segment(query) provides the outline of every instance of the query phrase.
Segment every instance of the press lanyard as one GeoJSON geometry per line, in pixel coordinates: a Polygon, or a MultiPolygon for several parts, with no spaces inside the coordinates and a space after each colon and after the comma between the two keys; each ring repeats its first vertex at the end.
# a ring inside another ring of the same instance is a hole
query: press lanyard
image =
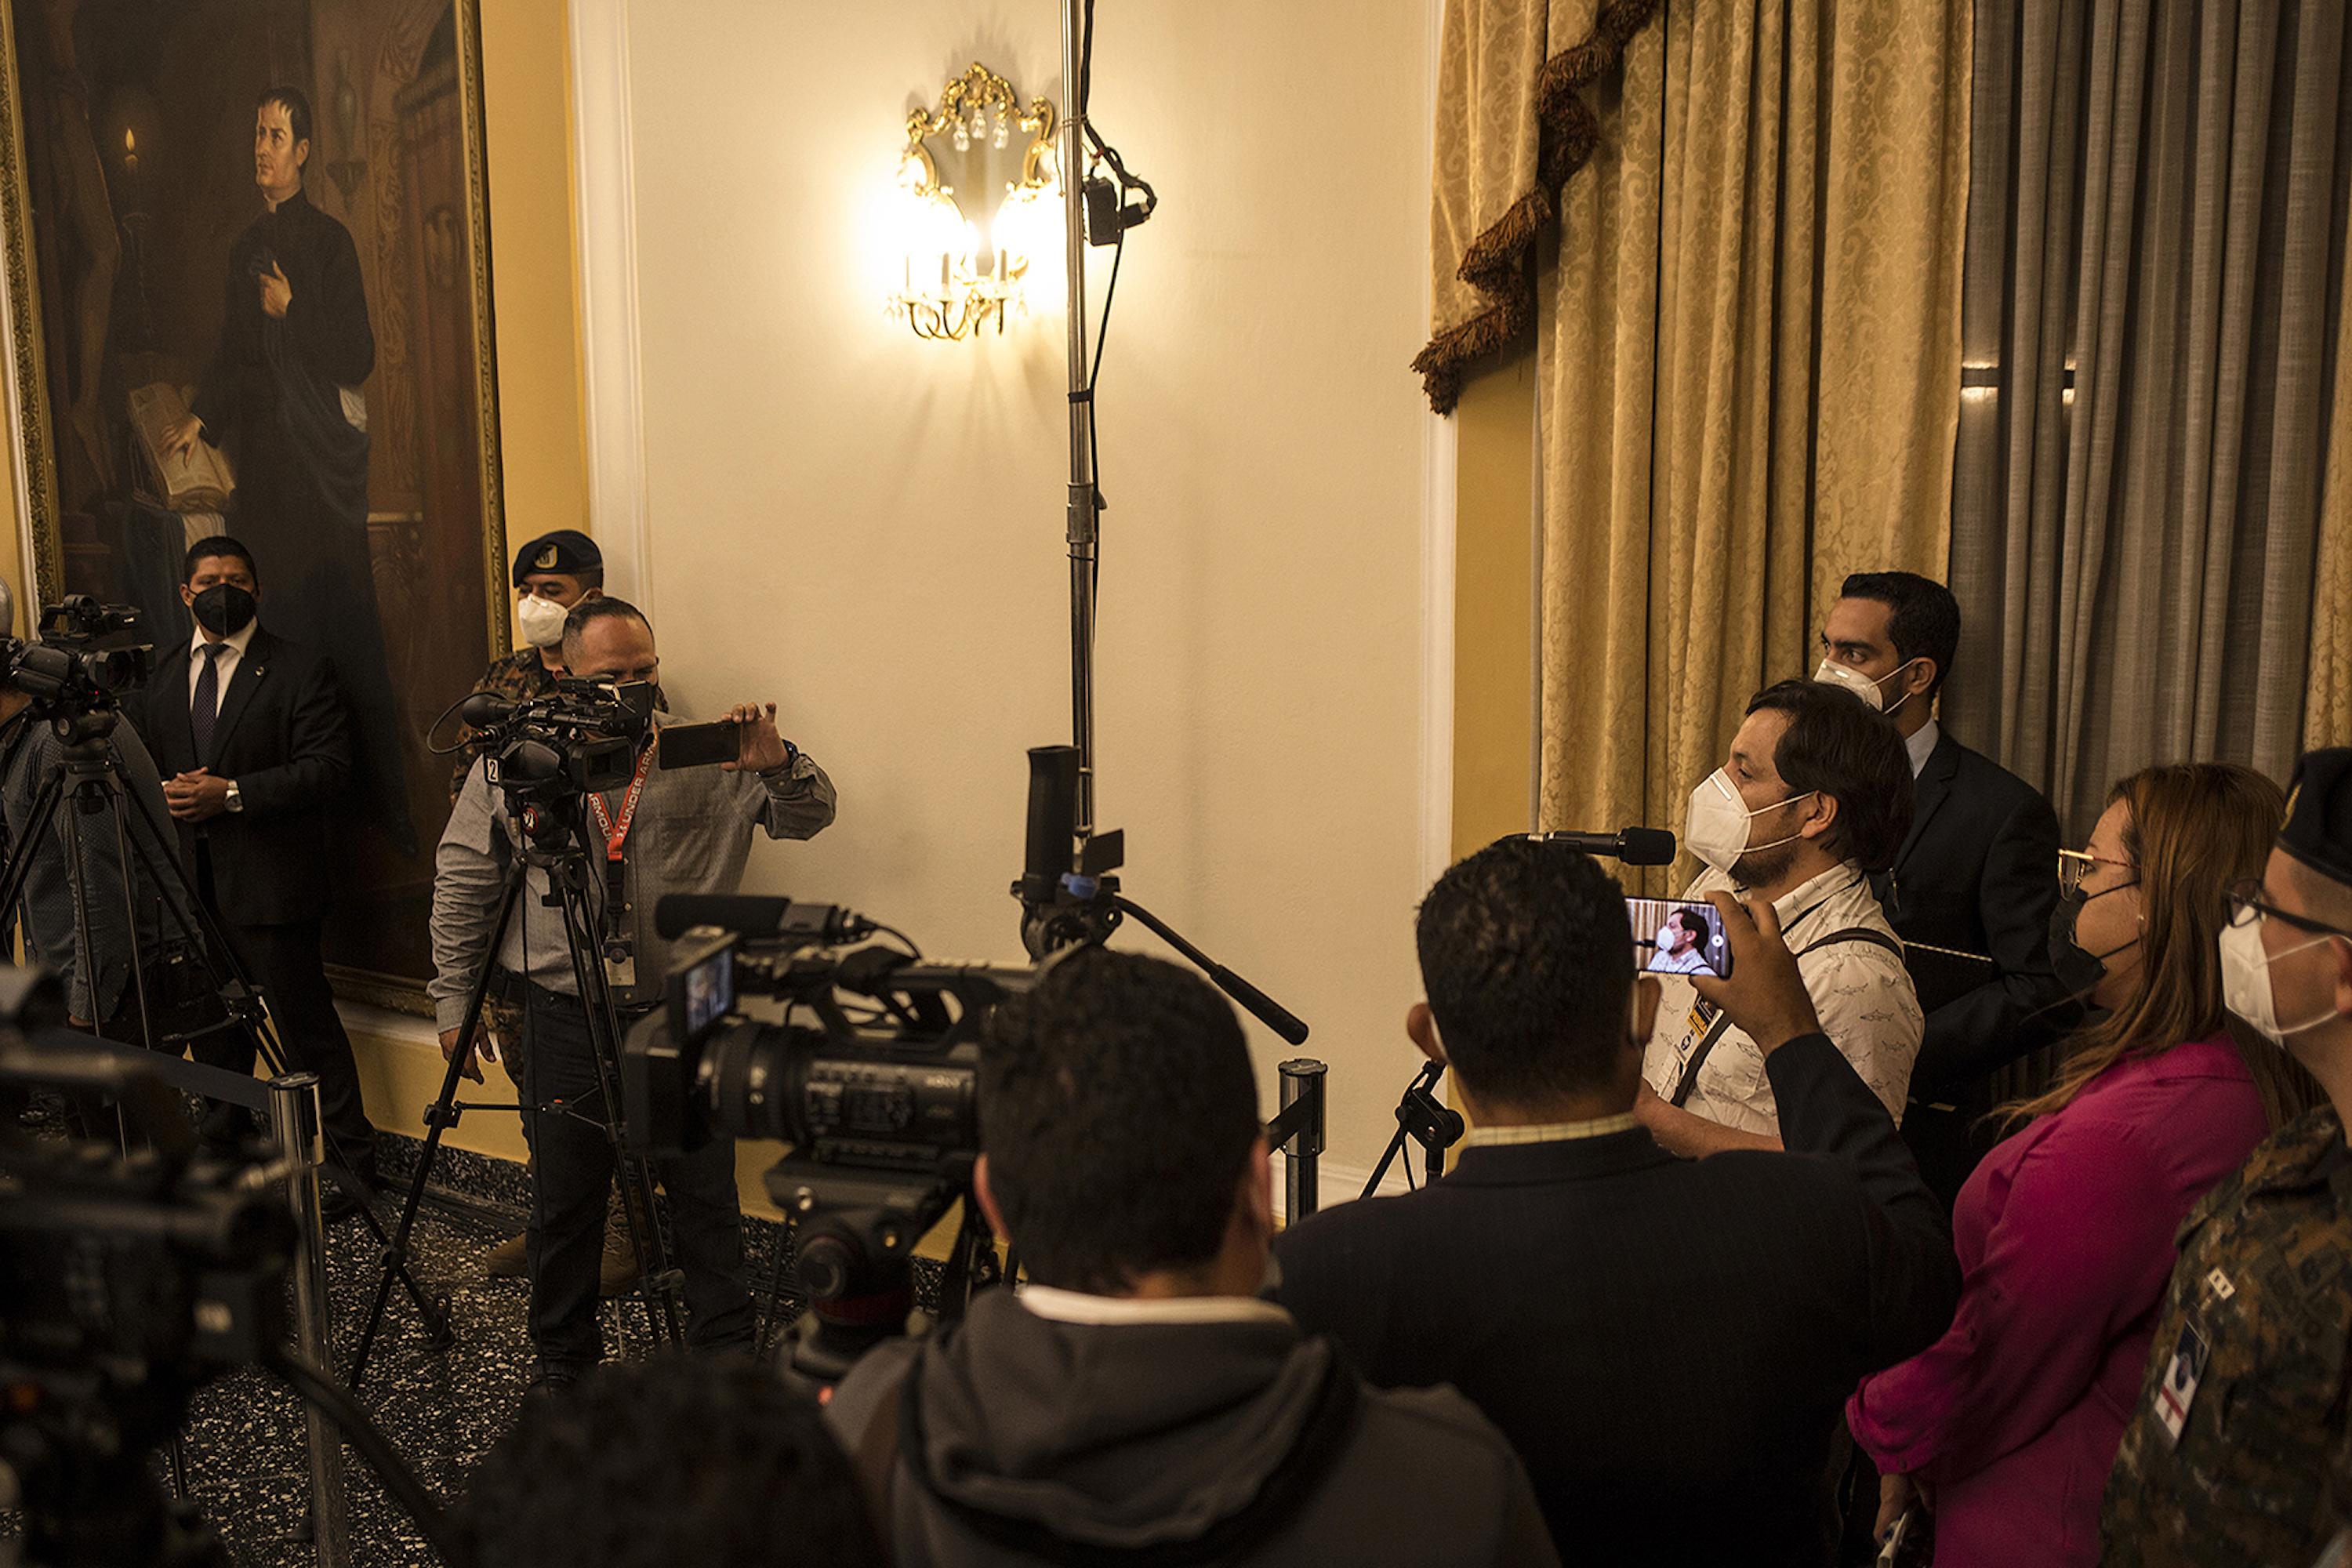
{"type": "Polygon", "coordinates": [[[625,847],[654,757],[654,748],[648,745],[641,753],[624,799],[617,821],[611,815],[601,793],[589,795],[588,804],[598,830],[605,836],[607,863],[614,866],[624,861],[625,847]]]}
{"type": "Polygon", "coordinates": [[[609,811],[601,793],[591,793],[586,799],[597,830],[604,836],[607,868],[606,931],[616,938],[622,928],[622,917],[626,909],[624,898],[625,873],[625,849],[656,750],[648,744],[641,753],[616,820],[609,811]]]}
{"type": "MultiPolygon", "coordinates": [[[[1686,1020],[1685,1044],[1677,1051],[1675,1076],[1669,1100],[1676,1107],[1683,1106],[1696,1087],[1700,1069],[1730,1021],[1715,1005],[1697,997],[1686,1020]]],[[[1829,892],[1788,921],[1783,927],[1784,938],[1834,900],[1865,879],[1860,878],[1829,892]]]]}

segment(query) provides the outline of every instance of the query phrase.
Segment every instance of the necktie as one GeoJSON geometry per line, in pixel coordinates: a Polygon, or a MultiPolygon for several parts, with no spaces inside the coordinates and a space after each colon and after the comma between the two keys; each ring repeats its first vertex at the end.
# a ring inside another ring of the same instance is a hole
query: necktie
{"type": "Polygon", "coordinates": [[[219,707],[218,657],[228,646],[224,643],[205,643],[199,647],[205,662],[195,682],[190,717],[196,762],[200,767],[209,766],[212,759],[212,742],[219,707]]]}

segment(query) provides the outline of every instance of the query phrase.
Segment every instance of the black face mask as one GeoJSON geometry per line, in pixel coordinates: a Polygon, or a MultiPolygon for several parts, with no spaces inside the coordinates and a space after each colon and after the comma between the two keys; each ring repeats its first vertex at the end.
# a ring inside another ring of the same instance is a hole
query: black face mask
{"type": "Polygon", "coordinates": [[[2078,889],[2071,893],[2062,893],[2053,910],[2050,925],[2049,952],[2053,972],[2071,997],[2085,999],[2106,974],[2106,960],[2137,943],[2137,938],[2104,953],[2091,953],[2074,941],[2079,914],[2091,897],[2105,895],[2137,884],[2126,883],[2096,895],[2085,895],[2078,889]]]}
{"type": "Polygon", "coordinates": [[[192,606],[195,620],[205,629],[221,637],[234,637],[254,620],[257,606],[255,595],[246,589],[232,584],[222,583],[211,585],[194,595],[192,606]]]}

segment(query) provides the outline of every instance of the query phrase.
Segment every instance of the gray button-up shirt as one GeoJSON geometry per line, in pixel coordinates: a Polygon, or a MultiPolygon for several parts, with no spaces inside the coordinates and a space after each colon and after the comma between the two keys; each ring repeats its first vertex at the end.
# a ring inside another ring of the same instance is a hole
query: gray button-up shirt
{"type": "MultiPolygon", "coordinates": [[[[733,893],[740,889],[755,826],[774,839],[812,837],[835,819],[837,795],[824,769],[803,752],[790,769],[769,774],[725,772],[715,766],[649,770],[625,850],[625,926],[634,941],[635,982],[614,992],[619,1005],[645,1005],[660,999],[671,946],[655,930],[656,906],[668,893],[733,893]]],[[[495,924],[498,901],[519,840],[501,793],[491,787],[478,760],[458,797],[437,849],[431,936],[436,973],[428,987],[442,1031],[460,1026],[495,924]]],[[[548,875],[534,866],[496,957],[499,966],[552,991],[573,994],[577,986],[560,910],[547,905],[548,875]]],[[[601,923],[606,868],[600,855],[590,863],[591,894],[601,923]]],[[[604,795],[607,809],[616,821],[626,788],[604,795]]],[[[656,727],[690,721],[671,711],[656,715],[656,727]]],[[[602,938],[602,924],[585,935],[593,946],[602,938]]]]}

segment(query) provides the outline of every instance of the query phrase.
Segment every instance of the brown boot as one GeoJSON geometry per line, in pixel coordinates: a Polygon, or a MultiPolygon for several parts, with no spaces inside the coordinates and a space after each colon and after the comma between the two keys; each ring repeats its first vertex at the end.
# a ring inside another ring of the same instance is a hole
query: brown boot
{"type": "Polygon", "coordinates": [[[490,1278],[519,1278],[527,1274],[527,1233],[520,1233],[491,1248],[485,1257],[484,1267],[486,1275],[490,1278]]]}
{"type": "Polygon", "coordinates": [[[627,1294],[635,1289],[642,1276],[625,1230],[616,1225],[607,1228],[600,1272],[600,1295],[607,1298],[627,1294]]]}

